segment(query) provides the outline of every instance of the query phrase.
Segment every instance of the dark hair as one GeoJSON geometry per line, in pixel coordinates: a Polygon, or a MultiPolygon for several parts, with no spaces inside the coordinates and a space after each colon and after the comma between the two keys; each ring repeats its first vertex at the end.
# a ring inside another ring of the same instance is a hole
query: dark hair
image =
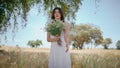
{"type": "Polygon", "coordinates": [[[55,9],[54,7],[52,14],[51,19],[55,20],[55,15],[54,17],[55,10],[59,10],[59,12],[61,16],[61,21],[65,22],[64,21],[64,18],[63,13],[61,8],[57,7],[55,9]]]}

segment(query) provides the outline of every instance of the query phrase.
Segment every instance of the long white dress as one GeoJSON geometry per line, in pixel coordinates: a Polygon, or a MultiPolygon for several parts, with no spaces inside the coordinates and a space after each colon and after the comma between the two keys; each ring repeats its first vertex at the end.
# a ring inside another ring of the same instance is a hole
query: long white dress
{"type": "MultiPolygon", "coordinates": [[[[64,37],[64,31],[62,31],[60,37],[60,38],[62,42],[61,41],[61,46],[58,45],[57,42],[51,42],[51,46],[49,59],[48,68],[71,68],[71,63],[70,56],[70,52],[68,52],[70,51],[66,52],[66,47],[64,37]]],[[[50,37],[52,38],[55,37],[51,35],[50,37]]]]}

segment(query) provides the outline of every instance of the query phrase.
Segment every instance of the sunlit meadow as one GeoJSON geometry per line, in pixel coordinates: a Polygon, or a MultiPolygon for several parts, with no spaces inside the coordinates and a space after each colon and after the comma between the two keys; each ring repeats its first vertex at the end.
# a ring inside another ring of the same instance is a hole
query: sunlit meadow
{"type": "MultiPolygon", "coordinates": [[[[48,68],[48,62],[49,54],[50,50],[47,48],[26,48],[14,47],[2,46],[0,52],[0,68],[48,68]]],[[[120,50],[112,50],[96,49],[84,49],[82,50],[70,50],[71,60],[71,62],[72,68],[120,68],[120,50]]]]}

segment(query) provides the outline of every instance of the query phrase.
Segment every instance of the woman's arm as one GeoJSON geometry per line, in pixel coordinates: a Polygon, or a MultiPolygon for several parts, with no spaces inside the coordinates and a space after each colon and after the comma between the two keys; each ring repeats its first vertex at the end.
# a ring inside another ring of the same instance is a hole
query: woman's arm
{"type": "Polygon", "coordinates": [[[69,35],[68,37],[70,27],[69,23],[66,23],[65,33],[64,36],[65,36],[64,39],[65,37],[66,46],[69,50],[69,35]]]}
{"type": "Polygon", "coordinates": [[[55,36],[54,38],[50,38],[50,35],[47,31],[47,41],[49,42],[53,42],[58,40],[59,38],[55,36]]]}

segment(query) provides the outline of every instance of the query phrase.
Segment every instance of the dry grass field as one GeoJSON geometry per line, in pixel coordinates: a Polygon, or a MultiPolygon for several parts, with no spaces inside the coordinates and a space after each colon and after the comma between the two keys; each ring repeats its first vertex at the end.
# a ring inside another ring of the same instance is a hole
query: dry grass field
{"type": "MultiPolygon", "coordinates": [[[[44,48],[22,48],[18,47],[6,46],[1,46],[0,49],[0,68],[48,68],[48,61],[50,49],[44,48]]],[[[120,68],[120,50],[112,50],[108,49],[110,50],[98,49],[83,49],[81,50],[70,50],[71,59],[72,63],[71,62],[72,68],[120,68]]]]}

